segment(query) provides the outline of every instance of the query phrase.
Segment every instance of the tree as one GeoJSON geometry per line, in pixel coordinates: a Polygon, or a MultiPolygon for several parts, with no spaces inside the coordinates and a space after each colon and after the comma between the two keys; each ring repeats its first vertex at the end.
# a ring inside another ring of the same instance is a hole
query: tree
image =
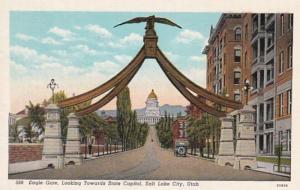
{"type": "Polygon", "coordinates": [[[37,127],[39,132],[39,135],[43,133],[44,132],[45,116],[44,118],[45,112],[44,108],[42,108],[39,104],[33,105],[31,101],[30,100],[29,105],[26,105],[26,109],[28,109],[28,117],[30,118],[31,124],[37,127]]]}
{"type": "Polygon", "coordinates": [[[18,128],[17,124],[12,124],[14,125],[10,125],[9,128],[9,135],[11,138],[13,143],[14,142],[19,143],[20,141],[19,136],[21,132],[21,130],[18,130],[18,128]]]}
{"type": "Polygon", "coordinates": [[[204,142],[206,141],[207,131],[206,127],[204,122],[206,121],[201,118],[197,118],[189,116],[188,119],[188,124],[187,131],[189,144],[191,145],[191,152],[195,151],[194,148],[197,144],[201,144],[200,145],[199,147],[201,156],[203,156],[203,147],[205,146],[204,142]]]}
{"type": "Polygon", "coordinates": [[[281,143],[276,146],[275,147],[275,154],[277,157],[278,172],[281,172],[281,163],[282,151],[282,147],[283,147],[281,143]]]}
{"type": "Polygon", "coordinates": [[[28,142],[31,143],[32,143],[32,140],[33,138],[38,136],[38,132],[35,132],[33,129],[32,125],[30,123],[28,124],[24,127],[24,132],[28,142]]]}
{"type": "Polygon", "coordinates": [[[170,116],[170,115],[167,114],[167,112],[165,112],[165,116],[162,118],[160,120],[156,125],[156,129],[158,138],[162,147],[164,148],[168,148],[172,147],[173,143],[173,137],[171,125],[172,125],[172,120],[170,116]]]}
{"type": "Polygon", "coordinates": [[[130,123],[131,108],[131,104],[129,88],[127,87],[126,87],[118,94],[117,99],[117,124],[118,134],[119,134],[122,141],[122,149],[123,151],[126,150],[127,143],[126,140],[128,140],[127,137],[129,131],[128,131],[130,123]]]}

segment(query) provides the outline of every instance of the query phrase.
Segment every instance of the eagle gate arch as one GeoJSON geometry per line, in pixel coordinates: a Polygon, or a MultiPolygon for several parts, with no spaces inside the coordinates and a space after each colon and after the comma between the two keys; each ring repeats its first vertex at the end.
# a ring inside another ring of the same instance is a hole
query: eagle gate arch
{"type": "MultiPolygon", "coordinates": [[[[232,131],[232,121],[231,116],[226,116],[226,112],[217,109],[209,105],[204,102],[200,101],[199,97],[204,97],[207,101],[236,110],[242,109],[242,104],[241,103],[213,93],[199,86],[182,74],[167,58],[160,49],[158,45],[158,37],[155,30],[155,23],[165,24],[181,28],[180,26],[168,19],[154,16],[147,17],[138,17],[114,26],[117,27],[124,24],[146,22],[145,33],[143,40],[144,44],[129,64],[111,79],[99,86],[87,92],[64,100],[58,103],[58,108],[63,108],[80,104],[93,99],[107,92],[105,96],[96,102],[82,109],[76,111],[76,112],[69,116],[69,121],[67,143],[65,161],[69,162],[82,163],[82,158],[76,154],[78,154],[78,136],[74,135],[78,133],[78,117],[86,115],[95,111],[104,106],[119,94],[129,83],[131,81],[142,65],[145,59],[155,59],[167,77],[176,88],[182,95],[199,109],[210,114],[221,118],[222,122],[221,133],[221,137],[219,157],[216,161],[221,165],[229,164],[233,165],[234,160],[233,145],[232,131]]],[[[243,121],[248,125],[253,121],[247,116],[248,120],[243,121]]],[[[254,111],[247,112],[248,108],[246,110],[247,114],[254,111]]]]}

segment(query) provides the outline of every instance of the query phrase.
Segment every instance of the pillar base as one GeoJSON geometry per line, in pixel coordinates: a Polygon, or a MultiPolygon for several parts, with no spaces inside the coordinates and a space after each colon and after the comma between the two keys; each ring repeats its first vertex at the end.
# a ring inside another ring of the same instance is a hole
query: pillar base
{"type": "Polygon", "coordinates": [[[233,166],[234,162],[234,159],[233,155],[229,156],[231,155],[226,156],[228,155],[219,155],[216,160],[216,163],[221,166],[233,166]]]}
{"type": "Polygon", "coordinates": [[[81,165],[83,162],[83,158],[81,154],[73,154],[73,155],[69,153],[68,155],[65,155],[64,160],[64,164],[67,165],[81,165]]]}
{"type": "Polygon", "coordinates": [[[51,155],[44,155],[42,156],[41,167],[44,168],[54,168],[59,169],[64,167],[64,161],[63,156],[51,155]]]}
{"type": "Polygon", "coordinates": [[[233,168],[236,169],[242,170],[249,169],[256,169],[257,167],[256,157],[255,156],[253,157],[247,157],[243,156],[239,157],[240,156],[235,156],[234,160],[234,164],[233,168]]]}

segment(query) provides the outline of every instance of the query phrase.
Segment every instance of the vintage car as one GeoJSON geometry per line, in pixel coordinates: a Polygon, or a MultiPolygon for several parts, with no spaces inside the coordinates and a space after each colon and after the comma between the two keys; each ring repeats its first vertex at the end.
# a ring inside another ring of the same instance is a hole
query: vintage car
{"type": "Polygon", "coordinates": [[[176,156],[186,156],[187,153],[188,141],[184,140],[177,140],[175,141],[174,154],[176,156]]]}

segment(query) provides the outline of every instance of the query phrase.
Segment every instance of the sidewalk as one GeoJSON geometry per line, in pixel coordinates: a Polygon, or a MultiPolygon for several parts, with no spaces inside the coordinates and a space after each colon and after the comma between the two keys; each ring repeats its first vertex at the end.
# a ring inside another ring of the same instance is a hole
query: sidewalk
{"type": "Polygon", "coordinates": [[[290,177],[290,174],[278,172],[274,172],[273,169],[274,164],[273,163],[263,162],[257,161],[257,168],[252,170],[262,172],[266,173],[270,173],[271,174],[278,175],[288,177],[290,177]]]}
{"type": "MultiPolygon", "coordinates": [[[[257,168],[251,170],[262,172],[271,174],[276,175],[287,177],[290,177],[290,173],[274,172],[273,169],[274,164],[273,163],[257,161],[257,168]]],[[[192,156],[190,153],[190,151],[188,151],[188,155],[206,160],[214,162],[214,158],[213,160],[211,153],[210,156],[208,159],[206,152],[205,154],[204,152],[204,156],[206,157],[200,157],[200,155],[198,151],[195,155],[193,154],[192,156]]],[[[275,157],[273,156],[268,156],[271,157],[275,157]]],[[[217,156],[216,154],[215,157],[217,156]]],[[[288,158],[290,157],[285,157],[288,158]]]]}

